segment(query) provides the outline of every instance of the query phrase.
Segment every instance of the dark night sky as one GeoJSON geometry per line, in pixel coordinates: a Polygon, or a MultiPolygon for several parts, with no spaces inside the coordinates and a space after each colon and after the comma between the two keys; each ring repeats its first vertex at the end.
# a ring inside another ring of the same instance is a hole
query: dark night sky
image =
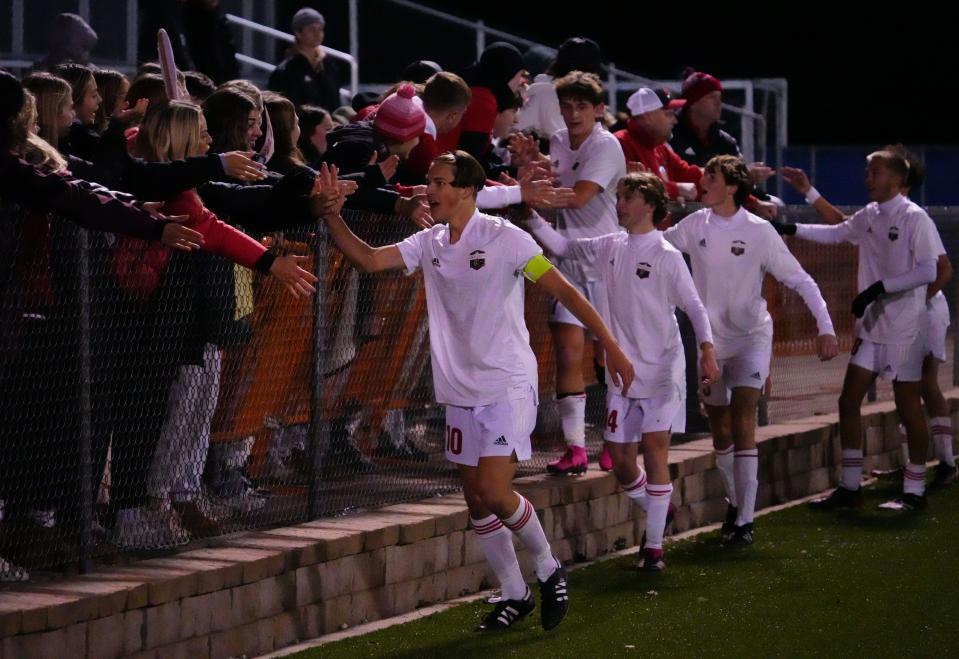
{"type": "MultiPolygon", "coordinates": [[[[688,64],[722,77],[786,77],[790,85],[790,141],[794,144],[871,144],[899,141],[915,144],[959,144],[959,134],[954,128],[953,103],[946,100],[956,80],[952,70],[959,51],[956,47],[955,12],[911,3],[909,14],[898,16],[888,9],[868,15],[863,7],[841,15],[824,4],[787,3],[797,19],[772,3],[752,4],[713,3],[703,8],[643,1],[567,4],[566,14],[556,8],[567,3],[488,0],[481,3],[429,0],[427,4],[553,45],[574,34],[592,37],[602,45],[604,56],[625,68],[656,78],[675,79],[688,64]]],[[[372,0],[360,0],[362,55],[375,52],[375,65],[365,64],[367,73],[388,80],[398,75],[404,63],[419,57],[436,59],[447,68],[455,69],[451,43],[463,51],[463,43],[472,43],[472,34],[422,19],[411,25],[407,12],[376,2],[376,15],[371,19],[372,0]]],[[[345,24],[345,10],[330,2],[300,2],[289,5],[314,4],[328,16],[328,43],[347,45],[335,26],[345,24]]]]}

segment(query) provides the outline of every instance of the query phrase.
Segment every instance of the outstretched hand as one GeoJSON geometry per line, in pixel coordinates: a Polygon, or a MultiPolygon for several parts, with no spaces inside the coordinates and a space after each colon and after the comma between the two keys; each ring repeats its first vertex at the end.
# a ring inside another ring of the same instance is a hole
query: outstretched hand
{"type": "Polygon", "coordinates": [[[318,280],[315,275],[301,268],[298,264],[308,257],[288,255],[276,258],[270,268],[270,274],[281,281],[295,298],[303,296],[307,297],[316,291],[314,285],[318,280]]]}

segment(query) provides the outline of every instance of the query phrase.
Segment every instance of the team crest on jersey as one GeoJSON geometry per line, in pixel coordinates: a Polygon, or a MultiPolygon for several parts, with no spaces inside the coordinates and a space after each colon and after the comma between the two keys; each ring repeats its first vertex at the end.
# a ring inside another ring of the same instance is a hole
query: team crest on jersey
{"type": "Polygon", "coordinates": [[[745,251],[746,243],[743,241],[737,240],[733,240],[731,247],[731,254],[738,256],[743,255],[745,251]]]}
{"type": "Polygon", "coordinates": [[[475,250],[469,254],[469,264],[471,269],[475,270],[479,270],[485,266],[485,253],[481,250],[475,250]]]}
{"type": "Polygon", "coordinates": [[[893,226],[889,228],[888,237],[890,241],[896,241],[899,236],[899,230],[897,226],[893,226]]]}
{"type": "Polygon", "coordinates": [[[440,267],[440,262],[438,258],[437,257],[433,257],[431,262],[434,267],[440,267]]]}
{"type": "Polygon", "coordinates": [[[636,275],[641,279],[645,279],[649,277],[651,270],[651,265],[645,262],[641,262],[637,264],[636,275]]]}
{"type": "Polygon", "coordinates": [[[707,242],[705,238],[701,238],[699,242],[699,246],[704,248],[707,246],[707,242]]]}

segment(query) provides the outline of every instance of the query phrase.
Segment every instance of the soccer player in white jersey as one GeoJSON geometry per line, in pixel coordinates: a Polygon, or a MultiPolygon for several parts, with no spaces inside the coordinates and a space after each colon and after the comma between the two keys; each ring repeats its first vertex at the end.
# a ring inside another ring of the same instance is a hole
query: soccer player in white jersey
{"type": "MultiPolygon", "coordinates": [[[[428,173],[427,195],[432,215],[439,223],[396,244],[374,248],[354,236],[337,212],[324,216],[331,236],[350,261],[365,272],[390,270],[423,271],[426,292],[434,388],[437,401],[447,406],[446,456],[459,467],[472,524],[482,550],[502,588],[502,599],[480,625],[479,631],[506,629],[531,613],[535,605],[521,573],[513,545],[513,535],[518,536],[533,556],[541,597],[541,623],[545,630],[557,626],[566,614],[569,600],[565,569],[554,557],[532,504],[510,487],[518,461],[531,457],[530,434],[535,424],[538,389],[537,367],[524,320],[524,278],[537,283],[565,304],[598,338],[606,351],[613,382],[625,390],[632,384],[633,368],[598,313],[543,256],[540,248],[528,234],[503,219],[482,214],[476,210],[475,198],[486,177],[480,164],[466,152],[458,151],[436,157],[428,173]]],[[[333,189],[334,181],[324,180],[324,189],[333,189]]]]}
{"type": "Polygon", "coordinates": [[[708,384],[720,376],[713,349],[709,319],[681,253],[668,243],[654,225],[667,215],[667,195],[662,181],[653,173],[630,173],[618,182],[616,208],[621,231],[594,238],[566,239],[536,214],[526,224],[535,237],[554,254],[565,259],[574,259],[594,269],[603,283],[604,309],[611,330],[637,371],[630,390],[622,395],[608,383],[605,441],[612,460],[614,474],[628,496],[646,511],[645,539],[640,550],[640,568],[649,571],[663,570],[663,537],[670,509],[672,489],[668,465],[668,450],[671,432],[685,430],[685,357],[674,310],[678,306],[690,317],[701,349],[700,368],[708,384]],[[637,443],[642,441],[645,470],[637,465],[637,443]]]}
{"type": "Polygon", "coordinates": [[[716,453],[716,460],[730,504],[722,533],[732,545],[748,545],[753,543],[754,510],[758,484],[758,453],[755,440],[756,410],[761,391],[769,373],[772,345],[773,323],[761,294],[765,272],[799,293],[815,318],[818,326],[818,355],[823,361],[838,355],[838,345],[828,311],[817,285],[791,254],[773,226],[742,208],[752,186],[749,170],[741,157],[716,156],[707,163],[702,182],[702,201],[708,208],[693,213],[665,232],[665,238],[690,257],[693,279],[709,315],[721,377],[714,385],[703,385],[700,393],[707,410],[716,453]]]}
{"type": "MultiPolygon", "coordinates": [[[[926,288],[926,308],[916,340],[922,343],[923,360],[921,382],[921,397],[929,417],[935,455],[938,461],[930,487],[943,487],[955,482],[959,473],[955,462],[953,432],[949,406],[940,388],[938,378],[939,364],[946,361],[946,335],[950,321],[949,307],[942,289],[952,276],[952,266],[940,238],[937,247],[936,279],[926,288]]],[[[828,224],[838,224],[848,218],[815,189],[804,171],[798,168],[782,167],[781,174],[807,201],[828,224]]],[[[909,165],[906,184],[900,191],[906,198],[923,184],[925,168],[921,160],[898,144],[885,146],[885,150],[896,151],[905,157],[909,165]]],[[[899,479],[903,477],[905,469],[901,467],[888,470],[873,469],[872,475],[884,479],[899,479]]]]}
{"type": "MultiPolygon", "coordinates": [[[[565,208],[559,211],[557,230],[568,239],[596,237],[618,231],[615,192],[617,183],[626,173],[626,163],[620,143],[600,122],[605,110],[603,89],[597,75],[574,71],[554,82],[565,127],[553,135],[550,142],[550,159],[552,168],[562,186],[575,190],[575,199],[565,208]]],[[[551,473],[577,474],[585,472],[587,465],[585,445],[585,416],[586,398],[582,364],[585,341],[584,324],[559,300],[554,300],[550,313],[550,326],[556,353],[556,391],[557,405],[567,449],[563,457],[547,465],[551,473]]],[[[601,283],[594,268],[578,260],[560,259],[557,265],[566,278],[595,305],[601,297],[601,283]]],[[[609,470],[608,455],[600,457],[600,467],[609,470]]],[[[597,350],[597,365],[601,364],[601,350],[597,350]]]]}
{"type": "Polygon", "coordinates": [[[861,506],[863,501],[861,485],[863,458],[860,407],[869,386],[876,376],[892,379],[897,411],[905,428],[909,447],[909,460],[904,472],[902,496],[879,506],[884,509],[899,511],[917,510],[925,506],[925,466],[929,437],[921,405],[920,383],[925,352],[923,342],[917,340],[925,311],[925,290],[936,277],[936,267],[941,245],[933,222],[923,210],[900,193],[908,177],[908,164],[903,155],[883,149],[867,156],[865,184],[872,202],[839,225],[777,225],[777,229],[816,242],[830,244],[849,242],[858,246],[858,293],[851,306],[857,318],[856,337],[839,400],[842,465],[840,484],[830,495],[810,502],[812,508],[823,510],[861,506]]]}

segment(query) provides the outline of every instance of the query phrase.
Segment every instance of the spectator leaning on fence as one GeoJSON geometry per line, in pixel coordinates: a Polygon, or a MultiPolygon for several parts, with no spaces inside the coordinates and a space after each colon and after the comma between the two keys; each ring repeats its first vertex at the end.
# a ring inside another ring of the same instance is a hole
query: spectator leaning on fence
{"type": "Polygon", "coordinates": [[[525,82],[522,55],[513,45],[497,41],[486,48],[478,60],[464,70],[461,75],[471,89],[471,101],[462,119],[451,132],[440,135],[437,139],[440,151],[461,149],[472,155],[482,163],[491,147],[491,137],[498,106],[497,99],[519,91],[525,82]]]}
{"type": "Polygon", "coordinates": [[[469,87],[461,77],[449,72],[437,72],[426,81],[419,96],[426,116],[425,128],[419,143],[411,152],[406,163],[401,164],[398,176],[400,182],[413,185],[422,184],[433,159],[441,153],[439,142],[440,136],[449,134],[458,127],[470,103],[472,95],[469,87]]]}
{"type": "Polygon", "coordinates": [[[321,107],[312,105],[302,105],[295,107],[301,131],[298,142],[298,146],[308,165],[314,168],[318,168],[321,160],[328,147],[327,134],[334,129],[334,124],[330,113],[321,107]]]}
{"type": "Polygon", "coordinates": [[[290,26],[295,40],[286,57],[269,76],[268,88],[284,95],[296,105],[308,104],[317,105],[332,113],[340,106],[340,87],[349,80],[347,68],[345,64],[326,54],[322,46],[324,40],[326,23],[323,15],[311,8],[302,8],[295,13],[290,26]]]}

